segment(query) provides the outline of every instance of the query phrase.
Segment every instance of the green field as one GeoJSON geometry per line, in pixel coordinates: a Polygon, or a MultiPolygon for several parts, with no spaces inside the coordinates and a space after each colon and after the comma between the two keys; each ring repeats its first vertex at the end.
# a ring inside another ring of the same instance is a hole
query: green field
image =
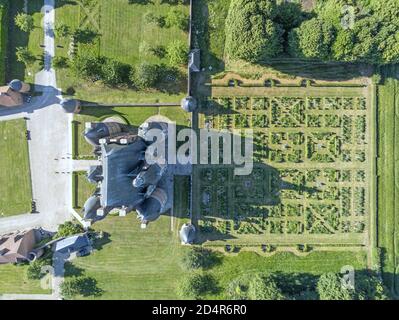
{"type": "MultiPolygon", "coordinates": [[[[152,1],[147,4],[129,4],[124,0],[95,0],[92,7],[83,5],[80,1],[63,4],[59,4],[56,10],[57,22],[66,24],[73,30],[77,28],[88,28],[99,35],[91,44],[78,44],[78,52],[89,51],[126,63],[134,65],[146,61],[153,63],[167,63],[166,58],[158,58],[149,52],[150,47],[169,44],[173,40],[180,40],[187,43],[188,35],[175,27],[169,28],[161,28],[153,24],[149,24],[144,21],[144,14],[151,13],[157,16],[164,15],[174,6],[188,14],[188,6],[161,4],[160,0],[152,1]]],[[[170,84],[163,84],[165,90],[156,90],[138,91],[126,88],[116,88],[105,87],[98,83],[85,82],[72,75],[70,69],[62,69],[57,72],[58,85],[65,90],[73,90],[76,97],[82,100],[105,103],[152,102],[178,102],[184,96],[186,89],[186,77],[170,84]]],[[[62,47],[57,48],[57,56],[68,57],[69,39],[57,39],[57,44],[62,47]]],[[[182,73],[186,74],[186,70],[182,69],[182,73]]]]}
{"type": "Polygon", "coordinates": [[[27,265],[0,265],[0,295],[3,294],[45,294],[49,293],[48,290],[43,290],[40,286],[40,281],[36,280],[27,280],[26,273],[27,265]]]}
{"type": "Polygon", "coordinates": [[[32,15],[34,19],[34,29],[27,33],[20,30],[14,23],[14,18],[17,13],[23,12],[24,0],[14,0],[10,2],[9,28],[8,69],[6,80],[10,81],[15,78],[23,80],[30,83],[33,83],[35,74],[42,69],[43,65],[42,54],[43,56],[43,48],[39,47],[43,43],[44,35],[42,25],[41,26],[43,15],[40,10],[43,6],[43,0],[38,0],[28,1],[28,14],[32,15]],[[26,68],[24,64],[16,60],[16,47],[26,47],[37,57],[37,61],[32,65],[26,68]]]}
{"type": "Polygon", "coordinates": [[[74,157],[81,158],[93,157],[92,153],[93,149],[91,145],[86,142],[83,135],[85,128],[85,123],[92,121],[101,121],[111,116],[118,116],[123,118],[132,126],[137,127],[147,120],[150,116],[160,115],[164,116],[175,122],[180,126],[189,126],[190,114],[184,111],[179,107],[84,107],[80,114],[74,116],[74,143],[74,157]]]}
{"type": "Polygon", "coordinates": [[[397,147],[399,131],[399,82],[396,75],[399,70],[397,66],[391,66],[383,69],[382,72],[386,82],[378,87],[378,140],[379,144],[378,151],[379,160],[378,169],[378,247],[381,248],[382,260],[382,266],[385,283],[398,295],[399,293],[398,262],[399,252],[398,240],[399,220],[397,216],[399,209],[397,202],[399,198],[398,172],[399,148],[397,147]]]}
{"type": "Polygon", "coordinates": [[[156,222],[151,224],[146,230],[141,230],[140,225],[133,213],[124,218],[110,216],[94,225],[95,230],[102,230],[110,234],[109,243],[103,245],[103,248],[87,257],[77,259],[73,261],[74,271],[70,267],[70,272],[77,272],[75,268],[84,270],[86,275],[93,277],[98,281],[98,287],[104,290],[104,294],[99,298],[104,299],[176,299],[175,292],[176,279],[180,277],[182,273],[178,264],[181,248],[177,238],[170,228],[170,218],[162,217],[156,222]]]}
{"type": "MultiPolygon", "coordinates": [[[[170,218],[165,216],[148,226],[147,230],[141,230],[133,214],[123,218],[109,216],[104,220],[95,224],[93,228],[109,233],[109,239],[104,241],[99,250],[86,257],[75,259],[67,268],[67,275],[82,274],[95,278],[98,286],[105,292],[98,299],[178,299],[175,290],[178,282],[185,273],[179,266],[179,257],[185,248],[179,244],[176,226],[173,233],[170,229],[171,223],[170,218]]],[[[365,254],[352,252],[315,252],[306,257],[298,257],[289,253],[278,253],[269,258],[250,252],[244,252],[234,256],[224,256],[221,263],[209,272],[213,275],[219,286],[223,288],[228,282],[243,273],[262,270],[289,272],[318,275],[324,272],[332,271],[339,272],[343,266],[350,265],[359,270],[365,268],[366,261],[365,254]]],[[[223,298],[223,290],[207,298],[216,299],[223,298]]]]}
{"type": "Polygon", "coordinates": [[[29,162],[28,147],[25,135],[26,129],[26,125],[25,120],[14,120],[10,121],[0,121],[0,148],[2,151],[2,155],[0,158],[0,181],[2,181],[0,188],[0,216],[8,216],[18,214],[26,213],[31,211],[31,203],[32,197],[29,162]]]}

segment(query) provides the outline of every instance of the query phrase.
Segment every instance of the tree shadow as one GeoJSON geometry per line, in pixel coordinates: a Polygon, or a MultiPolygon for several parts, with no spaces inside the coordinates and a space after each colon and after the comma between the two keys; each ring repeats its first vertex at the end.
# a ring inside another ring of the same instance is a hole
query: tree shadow
{"type": "Polygon", "coordinates": [[[318,60],[308,59],[301,59],[286,57],[265,62],[258,64],[263,67],[268,67],[281,73],[309,79],[328,81],[342,81],[349,80],[360,77],[370,77],[373,73],[373,68],[366,64],[360,63],[330,62],[326,62],[318,60]]]}
{"type": "Polygon", "coordinates": [[[82,281],[81,292],[80,292],[83,297],[88,297],[90,296],[97,297],[101,296],[104,292],[104,290],[99,287],[98,286],[98,281],[95,279],[91,277],[85,277],[82,281]]]}
{"type": "Polygon", "coordinates": [[[84,275],[85,271],[83,268],[77,266],[71,262],[70,261],[66,261],[64,265],[65,273],[65,277],[80,276],[84,275]]]}
{"type": "Polygon", "coordinates": [[[110,234],[107,232],[102,231],[101,233],[102,233],[101,237],[94,239],[93,244],[95,250],[102,250],[103,248],[103,247],[112,242],[111,238],[111,234],[110,234]]]}

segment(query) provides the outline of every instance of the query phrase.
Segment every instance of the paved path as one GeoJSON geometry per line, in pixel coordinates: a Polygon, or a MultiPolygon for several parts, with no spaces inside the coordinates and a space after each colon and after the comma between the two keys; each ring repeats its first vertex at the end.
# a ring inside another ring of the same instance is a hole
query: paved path
{"type": "Polygon", "coordinates": [[[61,97],[56,82],[55,70],[50,66],[55,53],[54,35],[55,13],[54,6],[56,0],[44,0],[44,6],[42,10],[44,14],[44,50],[45,54],[44,69],[37,74],[35,78],[36,91],[42,91],[42,95],[34,98],[31,103],[11,110],[0,110],[0,121],[27,117],[27,127],[31,135],[31,139],[28,143],[29,151],[33,198],[36,202],[38,214],[29,214],[0,219],[0,233],[8,232],[21,229],[40,226],[48,230],[55,231],[58,225],[72,218],[71,179],[70,175],[56,173],[60,171],[72,172],[71,152],[72,148],[71,122],[72,116],[65,113],[59,103],[61,97]]]}

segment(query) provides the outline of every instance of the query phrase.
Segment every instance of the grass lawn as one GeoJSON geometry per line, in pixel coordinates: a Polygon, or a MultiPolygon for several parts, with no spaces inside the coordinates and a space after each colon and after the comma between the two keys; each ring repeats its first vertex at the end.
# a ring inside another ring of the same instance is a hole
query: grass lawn
{"type": "Polygon", "coordinates": [[[190,181],[189,176],[174,176],[174,207],[173,211],[175,216],[184,217],[188,217],[190,209],[190,194],[189,196],[190,188],[190,181]]]}
{"type": "Polygon", "coordinates": [[[48,290],[43,290],[40,286],[40,281],[36,280],[27,280],[26,273],[27,265],[9,265],[0,265],[0,295],[3,294],[44,294],[49,293],[48,290]]]}
{"type": "Polygon", "coordinates": [[[73,176],[72,175],[72,179],[75,179],[74,183],[74,187],[72,192],[76,192],[75,195],[75,199],[74,208],[77,209],[82,209],[84,204],[88,198],[92,195],[96,188],[96,186],[92,184],[87,180],[86,176],[86,172],[75,172],[73,176]]]}
{"type": "Polygon", "coordinates": [[[9,31],[8,69],[8,73],[6,75],[6,80],[9,81],[15,78],[31,83],[33,83],[35,74],[42,69],[43,65],[42,54],[43,56],[43,48],[39,47],[43,43],[44,35],[42,25],[41,26],[43,15],[40,10],[43,6],[43,0],[32,0],[28,1],[28,14],[32,15],[34,19],[34,29],[27,33],[20,30],[14,23],[14,18],[17,13],[23,12],[24,0],[14,0],[10,2],[9,31]],[[24,64],[16,60],[16,47],[26,47],[37,57],[37,61],[32,65],[26,68],[24,64]]]}
{"type": "MultiPolygon", "coordinates": [[[[186,43],[188,38],[188,34],[174,27],[170,28],[161,28],[153,24],[146,23],[143,18],[148,12],[158,16],[165,16],[171,8],[177,8],[188,14],[188,6],[161,4],[161,0],[156,0],[146,4],[129,4],[124,0],[95,0],[92,8],[73,2],[59,5],[56,10],[57,22],[66,24],[73,30],[79,27],[88,28],[98,34],[97,38],[89,44],[78,44],[78,52],[90,51],[128,64],[135,65],[144,61],[152,63],[168,63],[167,59],[158,57],[151,53],[150,49],[157,46],[165,46],[173,40],[180,40],[186,43]]],[[[186,93],[186,70],[182,69],[184,77],[176,82],[159,85],[168,90],[160,90],[138,91],[126,88],[115,89],[96,83],[85,82],[72,75],[69,69],[58,70],[58,85],[65,90],[73,90],[77,98],[93,102],[112,103],[125,102],[178,102],[186,93]]],[[[57,55],[67,57],[69,46],[69,38],[64,39],[57,39],[57,55]]]]}
{"type": "MultiPolygon", "coordinates": [[[[221,263],[212,269],[211,273],[217,282],[220,288],[226,288],[229,282],[241,275],[247,273],[251,274],[258,272],[273,272],[294,273],[317,276],[326,272],[340,272],[341,268],[348,265],[352,266],[357,270],[364,270],[366,266],[366,255],[361,252],[314,252],[305,257],[299,257],[287,252],[281,253],[277,253],[270,257],[263,257],[255,253],[249,252],[243,252],[234,257],[224,256],[221,263]]],[[[211,299],[225,299],[224,294],[224,290],[220,290],[217,294],[204,297],[211,299]]]]}
{"type": "Polygon", "coordinates": [[[182,271],[178,264],[181,247],[175,232],[170,231],[170,218],[165,216],[148,226],[147,230],[141,230],[140,225],[133,213],[124,218],[109,216],[104,220],[93,225],[96,230],[102,230],[110,234],[108,244],[104,244],[102,249],[86,257],[73,260],[73,267],[67,268],[67,273],[76,273],[83,269],[86,275],[93,277],[98,281],[98,287],[105,291],[99,299],[176,299],[175,290],[176,282],[182,275],[182,271]]]}
{"type": "Polygon", "coordinates": [[[92,121],[101,121],[108,117],[117,115],[127,120],[130,125],[134,126],[138,126],[140,125],[151,116],[160,115],[167,117],[172,121],[174,121],[180,126],[189,126],[190,122],[190,114],[184,111],[179,107],[102,107],[84,107],[80,114],[74,116],[75,135],[76,139],[75,144],[75,156],[86,157],[92,157],[92,146],[86,142],[83,135],[85,128],[85,123],[92,121]]]}
{"type": "MultiPolygon", "coordinates": [[[[105,292],[98,299],[178,299],[175,290],[178,282],[185,273],[179,266],[179,257],[185,248],[180,245],[177,236],[177,227],[174,232],[170,231],[170,218],[165,216],[153,223],[145,230],[141,230],[133,214],[123,218],[110,216],[94,225],[94,229],[109,233],[109,241],[104,241],[102,248],[89,256],[73,260],[72,265],[67,265],[67,276],[79,274],[84,274],[96,279],[99,287],[105,292]]],[[[221,263],[209,271],[217,281],[220,287],[224,287],[230,281],[241,274],[247,272],[275,271],[305,273],[316,275],[330,271],[339,272],[344,265],[351,265],[356,269],[364,269],[366,262],[365,254],[361,252],[315,252],[306,257],[298,257],[289,253],[279,253],[269,258],[263,257],[251,252],[243,252],[234,257],[224,256],[221,263]]],[[[211,299],[218,299],[223,298],[223,290],[217,294],[207,297],[211,299]]]]}
{"type": "Polygon", "coordinates": [[[399,187],[398,183],[399,175],[397,163],[399,159],[399,148],[397,148],[399,129],[399,116],[397,112],[399,104],[399,82],[395,78],[398,68],[397,66],[383,68],[383,73],[385,77],[385,83],[378,88],[379,143],[378,188],[378,246],[382,251],[382,265],[384,276],[384,280],[389,288],[399,294],[399,283],[397,258],[399,254],[398,238],[399,220],[396,216],[399,209],[397,202],[399,198],[399,187]]]}
{"type": "Polygon", "coordinates": [[[3,181],[0,185],[0,216],[8,216],[30,212],[32,196],[31,187],[29,162],[28,147],[25,135],[26,129],[26,125],[25,120],[13,120],[11,121],[4,121],[0,122],[0,150],[2,150],[2,155],[0,158],[0,181],[3,181]]]}

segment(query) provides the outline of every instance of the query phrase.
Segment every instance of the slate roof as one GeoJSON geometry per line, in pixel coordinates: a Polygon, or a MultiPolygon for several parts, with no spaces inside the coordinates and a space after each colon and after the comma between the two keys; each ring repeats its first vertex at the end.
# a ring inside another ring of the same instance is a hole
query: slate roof
{"type": "Polygon", "coordinates": [[[200,49],[194,49],[190,52],[189,57],[189,67],[192,72],[200,72],[200,49]]]}
{"type": "Polygon", "coordinates": [[[142,161],[146,147],[144,140],[139,137],[137,137],[135,142],[127,145],[110,144],[101,146],[103,170],[103,180],[101,184],[101,204],[103,208],[112,210],[114,208],[127,207],[131,209],[143,201],[142,190],[134,187],[133,182],[134,177],[131,173],[139,166],[142,161]]]}
{"type": "Polygon", "coordinates": [[[55,246],[55,251],[56,251],[63,254],[76,252],[89,247],[91,247],[91,243],[87,235],[83,234],[84,235],[77,235],[70,237],[64,239],[57,242],[55,246]]]}

